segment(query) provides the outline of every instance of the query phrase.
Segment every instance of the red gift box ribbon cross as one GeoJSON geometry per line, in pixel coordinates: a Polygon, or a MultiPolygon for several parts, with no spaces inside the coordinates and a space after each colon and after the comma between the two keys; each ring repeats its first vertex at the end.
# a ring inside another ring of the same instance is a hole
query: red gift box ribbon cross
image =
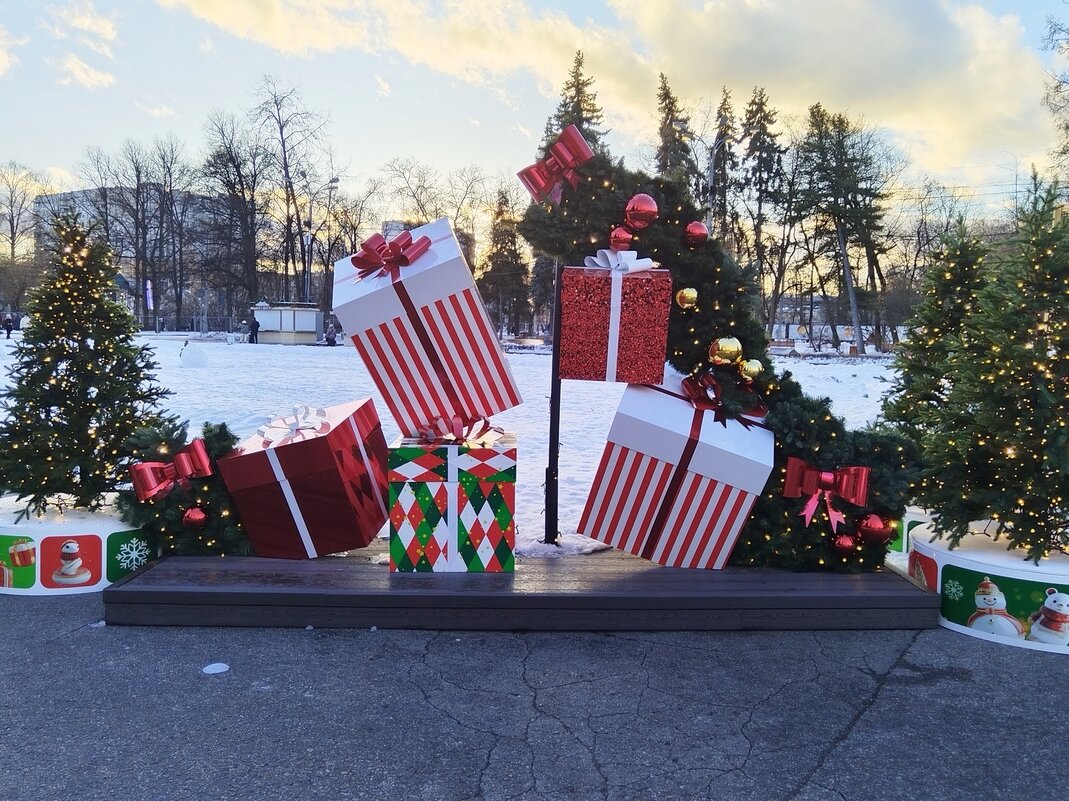
{"type": "Polygon", "coordinates": [[[211,463],[203,439],[197,438],[176,454],[172,462],[142,462],[130,466],[129,470],[134,489],[140,502],[144,502],[171,491],[177,485],[194,478],[212,475],[211,463]]]}
{"type": "Polygon", "coordinates": [[[375,275],[390,275],[393,281],[398,280],[401,267],[409,266],[413,263],[429,249],[432,243],[429,237],[423,236],[414,239],[409,231],[403,231],[391,240],[387,241],[381,234],[376,233],[360,244],[360,251],[351,257],[352,262],[357,269],[359,280],[375,275]]]}
{"type": "Polygon", "coordinates": [[[837,526],[845,521],[844,515],[831,506],[831,497],[838,497],[854,505],[863,506],[867,503],[870,467],[847,467],[832,471],[822,471],[795,457],[787,457],[786,474],[783,497],[794,498],[810,495],[801,513],[809,526],[822,497],[826,505],[833,533],[837,532],[837,526]]]}

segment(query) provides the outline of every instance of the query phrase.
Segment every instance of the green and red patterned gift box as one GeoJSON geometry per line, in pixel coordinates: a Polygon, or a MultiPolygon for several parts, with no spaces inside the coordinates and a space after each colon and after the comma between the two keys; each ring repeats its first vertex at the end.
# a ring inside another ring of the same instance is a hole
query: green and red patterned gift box
{"type": "Polygon", "coordinates": [[[395,442],[388,453],[388,469],[390,512],[390,568],[392,572],[510,572],[514,570],[515,522],[516,436],[508,433],[473,442],[445,443],[408,438],[395,442]]]}

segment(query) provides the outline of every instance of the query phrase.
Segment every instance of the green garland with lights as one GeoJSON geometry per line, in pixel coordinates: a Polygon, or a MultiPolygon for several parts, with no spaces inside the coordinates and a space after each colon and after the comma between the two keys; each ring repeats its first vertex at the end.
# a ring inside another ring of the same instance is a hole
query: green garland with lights
{"type": "MultiPolygon", "coordinates": [[[[232,452],[238,440],[225,424],[204,423],[202,435],[212,466],[211,475],[178,483],[154,498],[144,502],[139,501],[133,490],[125,489],[118,494],[118,507],[123,520],[145,531],[152,545],[166,555],[250,555],[252,548],[217,466],[217,460],[232,452]]],[[[168,417],[158,425],[141,429],[130,440],[134,456],[141,462],[167,462],[187,444],[187,424],[168,417]]]]}
{"type": "Polygon", "coordinates": [[[136,345],[137,324],[132,314],[121,304],[109,298],[117,271],[108,244],[91,238],[75,216],[60,216],[53,221],[49,264],[44,282],[31,293],[27,309],[30,316],[21,341],[16,345],[9,386],[0,394],[6,417],[0,424],[0,487],[28,504],[19,516],[43,513],[49,506],[98,509],[105,503],[105,495],[127,480],[127,468],[132,457],[127,441],[137,428],[159,421],[158,402],[169,394],[152,378],[155,367],[150,348],[136,345]]]}
{"type": "Polygon", "coordinates": [[[583,265],[583,257],[608,246],[609,233],[623,222],[626,204],[637,192],[651,195],[661,211],[657,221],[635,234],[632,248],[672,271],[674,290],[693,289],[696,302],[686,305],[674,304],[669,321],[668,361],[684,375],[715,371],[726,411],[736,415],[752,409],[756,396],[763,398],[777,443],[773,471],[733,551],[731,563],[808,570],[860,571],[878,569],[883,563],[887,543],[856,537],[861,521],[874,514],[887,524],[902,514],[915,476],[916,449],[906,437],[888,430],[846,431],[841,419],[831,413],[829,400],[806,397],[790,374],[775,375],[768,355],[766,335],[757,315],[757,288],[715,240],[693,248],[684,244],[684,226],[702,216],[686,187],[677,181],[628,170],[602,152],[581,166],[578,190],[566,186],[561,202],[529,205],[519,230],[535,249],[572,265],[583,265]],[[800,457],[817,469],[832,470],[849,465],[871,467],[869,501],[862,507],[835,501],[847,519],[837,532],[848,537],[849,547],[832,543],[835,538],[823,506],[808,525],[800,514],[804,500],[783,497],[787,457],[800,457]],[[743,379],[736,364],[717,365],[709,351],[713,341],[732,336],[741,342],[743,358],[759,360],[763,370],[751,381],[743,379]]]}

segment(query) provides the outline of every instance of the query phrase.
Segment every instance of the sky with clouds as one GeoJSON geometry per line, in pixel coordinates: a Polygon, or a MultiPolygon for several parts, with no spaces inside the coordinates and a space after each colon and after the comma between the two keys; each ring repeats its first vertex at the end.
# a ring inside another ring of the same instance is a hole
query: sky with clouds
{"type": "Polygon", "coordinates": [[[1069,19],[1069,5],[1053,0],[440,0],[0,0],[0,87],[5,119],[0,128],[0,162],[11,160],[58,175],[74,175],[89,146],[114,152],[126,138],[144,142],[173,133],[198,157],[206,120],[212,110],[248,108],[264,74],[300,91],[308,107],[329,116],[329,135],[346,180],[361,181],[394,156],[414,157],[446,171],[476,162],[492,174],[510,175],[530,162],[575,54],[581,48],[607,118],[610,150],[638,167],[648,155],[656,130],[655,93],[660,71],[701,124],[727,85],[740,112],[757,84],[784,116],[803,113],[814,101],[881,127],[910,158],[914,170],[952,184],[991,187],[1024,178],[1032,162],[1044,166],[1055,135],[1042,98],[1047,71],[1059,66],[1042,46],[1047,16],[1069,19]]]}

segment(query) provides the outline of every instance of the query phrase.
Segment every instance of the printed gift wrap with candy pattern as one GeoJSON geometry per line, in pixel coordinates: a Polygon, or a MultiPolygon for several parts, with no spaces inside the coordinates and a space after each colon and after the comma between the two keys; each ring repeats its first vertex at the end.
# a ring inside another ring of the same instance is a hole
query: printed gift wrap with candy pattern
{"type": "Polygon", "coordinates": [[[474,421],[516,406],[522,401],[512,373],[497,339],[449,221],[445,218],[402,234],[390,242],[377,235],[363,244],[361,252],[335,263],[334,310],[359,353],[404,436],[418,437],[422,428],[438,418],[474,421]]]}
{"type": "Polygon", "coordinates": [[[309,558],[367,546],[386,522],[386,445],[376,409],[370,398],[320,409],[299,407],[291,417],[280,417],[240,444],[236,452],[218,461],[221,475],[241,516],[242,522],[257,555],[298,559],[309,558]]]}
{"type": "Polygon", "coordinates": [[[391,446],[389,456],[390,508],[390,570],[397,572],[510,572],[514,570],[515,524],[516,435],[505,433],[492,442],[479,441],[447,444],[403,438],[391,446]]]}
{"type": "Polygon", "coordinates": [[[758,494],[762,491],[773,467],[774,434],[752,418],[726,419],[715,403],[693,400],[683,387],[626,387],[578,527],[579,533],[666,566],[710,568],[723,568],[758,494]]]}
{"type": "Polygon", "coordinates": [[[597,257],[586,257],[586,267],[565,267],[562,272],[560,378],[646,384],[657,384],[663,379],[666,356],[668,323],[672,293],[672,279],[668,270],[652,269],[654,264],[651,259],[638,259],[635,251],[598,250],[597,257]]]}

